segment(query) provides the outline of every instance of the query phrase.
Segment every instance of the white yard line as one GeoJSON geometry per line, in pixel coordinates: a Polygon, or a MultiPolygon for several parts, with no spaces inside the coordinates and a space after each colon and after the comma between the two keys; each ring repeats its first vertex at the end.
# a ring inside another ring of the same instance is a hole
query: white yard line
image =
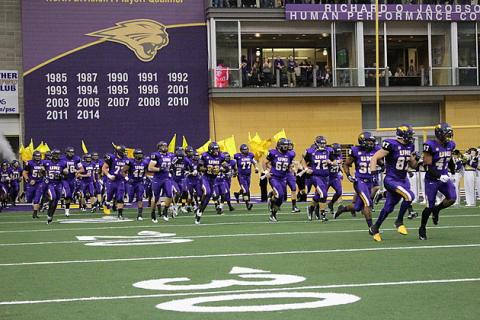
{"type": "MultiPolygon", "coordinates": [[[[234,225],[266,224],[272,224],[267,221],[233,222],[208,223],[209,216],[205,216],[204,223],[199,225],[191,224],[151,224],[145,225],[142,223],[132,226],[93,227],[81,228],[58,228],[55,226],[60,224],[54,220],[53,226],[45,226],[45,229],[14,230],[0,230],[0,234],[7,233],[22,233],[43,232],[66,231],[95,230],[127,229],[150,228],[177,227],[192,227],[197,228],[213,226],[234,225]]],[[[479,217],[480,217],[480,214],[466,214],[464,215],[440,215],[441,219],[448,218],[479,217]]],[[[364,218],[358,218],[354,220],[350,219],[341,219],[333,220],[333,218],[327,223],[350,222],[360,222],[364,223],[364,218]]],[[[297,223],[316,223],[306,220],[292,221],[284,221],[280,220],[278,223],[282,224],[297,223]]],[[[45,221],[40,221],[36,222],[28,222],[26,223],[45,224],[45,221]]],[[[396,216],[385,219],[388,220],[396,220],[396,216]]],[[[240,215],[245,217],[252,216],[250,214],[240,215]]],[[[182,217],[191,219],[193,222],[193,216],[191,217],[182,217]]],[[[261,215],[267,218],[267,215],[263,214],[261,215]]],[[[282,219],[282,215],[279,215],[280,219],[282,219]]],[[[292,214],[291,216],[297,216],[292,214]]],[[[225,216],[229,218],[229,215],[225,216]]]]}
{"type": "MultiPolygon", "coordinates": [[[[178,238],[194,239],[211,238],[223,238],[246,237],[276,236],[293,235],[327,234],[348,233],[366,233],[367,229],[355,229],[353,230],[333,230],[311,231],[298,231],[282,232],[260,233],[252,233],[230,234],[208,235],[177,235],[178,238]]],[[[91,240],[75,240],[73,241],[57,241],[35,242],[4,243],[0,243],[0,247],[19,246],[44,245],[65,244],[81,244],[87,242],[91,242],[91,240]]],[[[480,225],[468,225],[464,226],[443,226],[431,227],[428,229],[446,229],[469,228],[480,228],[480,225]]],[[[397,231],[393,228],[386,228],[382,231],[397,231]]]]}
{"type": "Polygon", "coordinates": [[[269,292],[286,291],[291,292],[295,290],[329,289],[348,288],[377,287],[405,285],[443,284],[454,283],[479,282],[480,278],[459,278],[457,279],[420,280],[413,280],[393,282],[362,283],[354,284],[340,284],[326,285],[306,286],[263,289],[232,290],[226,291],[197,292],[179,293],[153,294],[139,295],[105,296],[99,296],[72,298],[66,298],[39,300],[4,301],[0,301],[0,305],[27,305],[34,304],[57,303],[74,302],[97,301],[119,300],[153,298],[166,298],[186,296],[197,296],[223,294],[234,294],[258,292],[269,292]]]}
{"type": "Polygon", "coordinates": [[[381,247],[359,248],[337,249],[310,250],[292,251],[263,252],[243,253],[232,253],[218,254],[196,255],[172,256],[143,257],[129,258],[102,259],[82,260],[39,261],[33,262],[1,263],[0,267],[19,266],[46,265],[73,264],[96,263],[123,262],[153,261],[168,260],[193,259],[200,259],[221,258],[225,257],[229,258],[234,257],[262,256],[293,255],[327,253],[363,252],[385,251],[400,250],[414,250],[454,248],[475,248],[480,247],[480,243],[475,243],[471,244],[442,245],[424,246],[414,246],[392,247],[381,247]]]}

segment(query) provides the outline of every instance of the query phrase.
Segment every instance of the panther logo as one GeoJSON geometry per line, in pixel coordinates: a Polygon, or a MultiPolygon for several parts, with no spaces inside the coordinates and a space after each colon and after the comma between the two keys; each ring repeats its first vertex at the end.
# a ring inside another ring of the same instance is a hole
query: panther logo
{"type": "Polygon", "coordinates": [[[148,62],[153,60],[159,50],[168,45],[169,41],[169,37],[166,31],[166,26],[156,21],[148,19],[135,19],[116,23],[116,26],[86,34],[88,36],[100,37],[108,41],[116,42],[125,45],[132,50],[141,61],[148,62]]]}

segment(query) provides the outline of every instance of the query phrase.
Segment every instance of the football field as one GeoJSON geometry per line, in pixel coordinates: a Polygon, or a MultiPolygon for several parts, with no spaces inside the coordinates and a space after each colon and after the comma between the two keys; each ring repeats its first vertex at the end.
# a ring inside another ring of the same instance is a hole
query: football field
{"type": "MultiPolygon", "coordinates": [[[[38,220],[32,220],[30,212],[0,212],[0,319],[102,319],[238,319],[457,319],[480,319],[480,208],[452,208],[442,212],[438,227],[429,223],[428,241],[419,241],[416,235],[420,219],[405,220],[410,234],[402,236],[392,227],[396,212],[392,213],[383,226],[383,242],[376,244],[368,234],[363,217],[344,214],[339,220],[306,222],[305,204],[301,204],[302,214],[291,214],[289,203],[283,206],[278,223],[269,223],[266,206],[261,203],[248,212],[239,204],[234,211],[218,216],[209,207],[200,225],[193,225],[193,216],[185,214],[167,222],[135,221],[136,210],[128,209],[124,214],[129,220],[119,222],[112,218],[76,211],[67,218],[58,209],[53,225],[45,225],[45,214],[38,220]]],[[[149,217],[148,208],[143,217],[149,217]]]]}

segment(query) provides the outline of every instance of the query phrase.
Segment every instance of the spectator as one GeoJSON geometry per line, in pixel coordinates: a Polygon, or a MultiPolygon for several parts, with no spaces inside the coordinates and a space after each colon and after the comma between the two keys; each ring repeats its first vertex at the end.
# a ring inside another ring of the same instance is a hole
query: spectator
{"type": "Polygon", "coordinates": [[[250,85],[254,86],[259,87],[261,82],[261,78],[260,80],[261,74],[260,65],[256,62],[254,62],[251,69],[250,78],[250,85]]]}
{"type": "MultiPolygon", "coordinates": [[[[280,75],[280,77],[281,79],[281,75],[285,67],[285,63],[284,62],[281,58],[277,56],[274,61],[274,72],[273,76],[275,80],[276,79],[277,73],[277,71],[280,75]]],[[[273,81],[276,82],[276,80],[273,81]]]]}
{"type": "Polygon", "coordinates": [[[290,55],[287,62],[287,76],[288,86],[291,87],[296,87],[296,76],[295,69],[297,66],[297,64],[294,59],[293,56],[290,55]]]}
{"type": "Polygon", "coordinates": [[[306,59],[302,61],[299,66],[300,68],[300,79],[302,84],[306,86],[311,79],[312,71],[312,67],[310,63],[307,59],[306,59]]]}
{"type": "Polygon", "coordinates": [[[416,73],[413,65],[411,65],[410,64],[409,69],[407,72],[407,76],[411,77],[416,76],[416,73]]]}
{"type": "Polygon", "coordinates": [[[246,87],[248,84],[248,63],[246,56],[242,55],[241,58],[241,65],[242,83],[242,87],[246,87]]]}
{"type": "Polygon", "coordinates": [[[273,77],[272,76],[272,64],[270,59],[268,58],[264,58],[264,61],[262,67],[263,82],[265,86],[269,87],[271,86],[273,77]]]}
{"type": "Polygon", "coordinates": [[[394,76],[397,77],[404,77],[405,75],[405,74],[401,67],[400,66],[398,67],[397,68],[394,76]]]}
{"type": "Polygon", "coordinates": [[[380,76],[383,77],[385,77],[387,75],[388,77],[392,77],[392,72],[391,72],[389,67],[388,66],[383,70],[382,71],[380,76]]]}

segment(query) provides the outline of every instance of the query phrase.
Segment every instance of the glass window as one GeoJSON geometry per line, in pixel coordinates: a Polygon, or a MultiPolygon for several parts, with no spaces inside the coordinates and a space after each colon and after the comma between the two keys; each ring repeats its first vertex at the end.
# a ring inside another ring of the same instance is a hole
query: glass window
{"type": "Polygon", "coordinates": [[[450,23],[434,22],[436,23],[431,23],[431,33],[432,77],[432,85],[452,85],[451,43],[450,23]]]}
{"type": "MultiPolygon", "coordinates": [[[[365,77],[365,86],[375,86],[376,51],[375,50],[375,22],[364,22],[364,55],[365,77]]],[[[383,75],[385,75],[385,55],[384,48],[385,44],[384,33],[384,23],[379,23],[379,66],[380,70],[379,71],[382,76],[381,81],[380,80],[381,85],[385,85],[385,81],[383,75]]]]}
{"type": "Polygon", "coordinates": [[[476,33],[476,27],[474,22],[460,22],[457,24],[458,28],[458,64],[459,68],[458,73],[458,85],[477,85],[477,66],[476,33]]]}
{"type": "Polygon", "coordinates": [[[241,83],[241,79],[239,61],[238,25],[238,21],[216,21],[215,25],[216,27],[216,60],[214,64],[212,73],[213,80],[212,82],[214,87],[239,87],[241,83]]]}
{"type": "Polygon", "coordinates": [[[355,23],[336,23],[335,27],[336,39],[335,37],[336,45],[336,58],[335,60],[336,64],[335,68],[336,72],[337,86],[357,86],[357,65],[356,60],[357,56],[356,51],[356,46],[355,23]]]}

